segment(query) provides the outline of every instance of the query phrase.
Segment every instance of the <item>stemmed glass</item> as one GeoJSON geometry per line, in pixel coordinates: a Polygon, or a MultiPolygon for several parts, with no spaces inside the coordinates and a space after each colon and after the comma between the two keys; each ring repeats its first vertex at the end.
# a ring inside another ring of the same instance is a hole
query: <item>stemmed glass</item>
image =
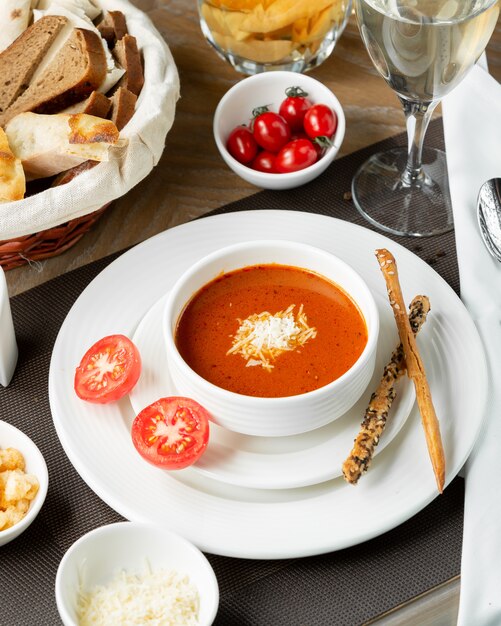
{"type": "Polygon", "coordinates": [[[354,177],[352,185],[353,200],[360,213],[375,226],[396,235],[425,236],[443,233],[453,229],[453,220],[449,192],[445,155],[443,151],[423,146],[426,130],[433,112],[440,100],[462,80],[483,52],[494,30],[499,13],[499,0],[355,0],[354,5],[361,35],[373,63],[377,70],[396,93],[403,107],[407,125],[408,147],[394,149],[376,154],[363,164],[354,177]]]}

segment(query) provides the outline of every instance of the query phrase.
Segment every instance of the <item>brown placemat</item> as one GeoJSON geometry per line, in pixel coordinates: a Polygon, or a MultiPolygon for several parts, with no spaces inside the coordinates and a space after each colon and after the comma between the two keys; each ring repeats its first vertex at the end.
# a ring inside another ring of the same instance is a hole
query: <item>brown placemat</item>
{"type": "MultiPolygon", "coordinates": [[[[406,601],[458,575],[460,571],[463,499],[463,481],[457,478],[439,498],[412,519],[386,534],[363,544],[337,552],[309,558],[271,561],[256,561],[208,555],[220,584],[220,607],[215,625],[222,626],[354,626],[362,624],[406,601]]],[[[60,624],[54,597],[55,574],[62,555],[75,540],[93,528],[123,519],[89,489],[74,469],[62,449],[52,423],[47,390],[51,351],[59,329],[70,307],[90,281],[113,259],[114,255],[59,277],[12,299],[12,307],[20,354],[17,370],[10,387],[0,389],[0,416],[28,434],[40,448],[48,464],[50,483],[47,499],[37,519],[23,535],[0,549],[0,626],[49,626],[60,624]]],[[[308,211],[340,218],[367,226],[350,201],[343,199],[356,169],[376,149],[404,143],[404,135],[337,160],[320,178],[304,187],[288,192],[264,191],[220,209],[215,213],[260,209],[282,209],[308,211]]],[[[454,237],[451,233],[444,236],[421,240],[394,238],[431,264],[458,292],[459,286],[454,237]]],[[[441,123],[437,121],[431,125],[427,139],[428,145],[443,146],[441,123]]]]}

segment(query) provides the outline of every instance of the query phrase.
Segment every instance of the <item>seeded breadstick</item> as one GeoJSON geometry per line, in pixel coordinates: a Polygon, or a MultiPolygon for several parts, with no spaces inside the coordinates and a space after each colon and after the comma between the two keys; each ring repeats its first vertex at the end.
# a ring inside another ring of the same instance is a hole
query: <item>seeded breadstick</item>
{"type": "Polygon", "coordinates": [[[433,404],[429,387],[426,377],[424,366],[416,344],[415,337],[411,329],[408,317],[405,312],[405,306],[398,278],[397,266],[393,255],[386,249],[375,250],[377,258],[386,283],[389,300],[392,307],[406,362],[408,376],[413,380],[429,453],[439,492],[442,493],[445,477],[445,458],[438,421],[433,404]]]}
{"type": "MultiPolygon", "coordinates": [[[[356,438],[350,454],[343,464],[342,468],[345,479],[352,484],[356,484],[363,473],[367,470],[386,424],[389,411],[396,396],[395,385],[396,381],[406,373],[406,365],[401,342],[392,353],[389,363],[385,366],[382,378],[377,388],[370,398],[359,433],[356,438]]],[[[419,295],[415,297],[409,307],[409,320],[412,332],[416,335],[426,320],[430,307],[428,297],[419,295]]]]}

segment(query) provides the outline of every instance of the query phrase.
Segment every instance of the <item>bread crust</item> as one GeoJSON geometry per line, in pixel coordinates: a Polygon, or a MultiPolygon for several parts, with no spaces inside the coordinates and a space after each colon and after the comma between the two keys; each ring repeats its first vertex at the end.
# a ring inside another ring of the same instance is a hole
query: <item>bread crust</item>
{"type": "Polygon", "coordinates": [[[108,44],[111,50],[115,46],[116,42],[123,38],[128,33],[125,16],[121,11],[108,11],[103,20],[99,23],[97,27],[101,34],[108,44]]]}
{"type": "Polygon", "coordinates": [[[93,91],[87,100],[83,104],[81,112],[90,115],[103,118],[107,117],[112,104],[110,99],[99,91],[93,91]]]}
{"type": "Polygon", "coordinates": [[[70,144],[89,144],[101,142],[112,144],[117,144],[119,137],[119,133],[116,127],[112,121],[81,113],[68,116],[68,123],[69,129],[68,140],[70,144]]]}
{"type": "Polygon", "coordinates": [[[93,91],[90,96],[86,99],[62,110],[60,113],[71,114],[83,113],[106,119],[110,113],[111,105],[111,99],[109,98],[99,91],[93,91]]]}
{"type": "Polygon", "coordinates": [[[118,82],[117,86],[126,88],[138,97],[144,84],[144,77],[141,56],[137,46],[136,38],[130,35],[125,35],[122,39],[117,42],[113,51],[114,55],[118,62],[126,71],[125,75],[118,82]]]}
{"type": "Polygon", "coordinates": [[[111,99],[112,105],[110,118],[119,131],[123,129],[133,116],[135,111],[135,105],[137,100],[137,96],[128,90],[120,86],[111,99]]]}
{"type": "Polygon", "coordinates": [[[52,182],[50,186],[54,187],[66,184],[72,180],[77,176],[82,173],[93,168],[99,164],[99,161],[88,160],[76,166],[58,174],[52,182]]]}

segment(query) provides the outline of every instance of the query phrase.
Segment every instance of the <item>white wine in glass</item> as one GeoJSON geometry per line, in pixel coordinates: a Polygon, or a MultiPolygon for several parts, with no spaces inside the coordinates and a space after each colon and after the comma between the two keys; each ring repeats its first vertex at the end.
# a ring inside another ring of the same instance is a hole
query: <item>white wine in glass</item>
{"type": "Polygon", "coordinates": [[[499,14],[499,0],[355,0],[355,8],[361,36],[375,67],[399,97],[406,117],[408,138],[408,149],[397,148],[374,155],[357,171],[352,184],[353,199],[358,210],[374,225],[388,232],[399,235],[426,236],[443,233],[453,229],[453,220],[448,185],[445,154],[441,151],[423,146],[426,130],[432,114],[439,101],[463,79],[485,49],[495,27],[499,14]]]}

